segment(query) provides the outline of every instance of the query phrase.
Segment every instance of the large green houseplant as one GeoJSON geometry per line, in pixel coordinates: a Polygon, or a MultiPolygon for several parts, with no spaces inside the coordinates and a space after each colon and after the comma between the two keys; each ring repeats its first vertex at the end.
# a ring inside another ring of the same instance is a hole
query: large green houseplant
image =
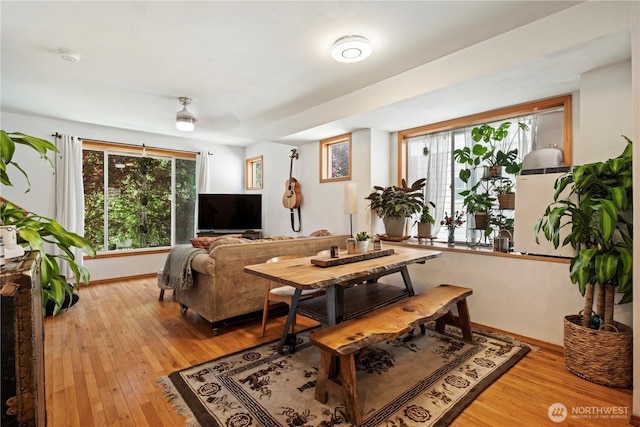
{"type": "Polygon", "coordinates": [[[462,167],[459,172],[459,177],[464,183],[468,183],[474,171],[481,168],[483,169],[482,177],[469,188],[458,193],[463,197],[463,206],[467,213],[474,215],[476,229],[484,230],[484,236],[489,237],[494,231],[490,225],[495,224],[495,220],[491,218],[491,210],[498,200],[497,196],[504,190],[502,184],[510,182],[509,178],[501,178],[503,168],[507,174],[517,175],[522,170],[522,162],[519,156],[519,151],[514,143],[519,132],[528,130],[528,126],[524,123],[517,123],[518,129],[509,139],[509,133],[512,121],[505,121],[496,127],[486,124],[474,127],[471,132],[472,145],[457,149],[453,151],[454,158],[462,167]]]}
{"type": "Polygon", "coordinates": [[[415,181],[411,186],[407,186],[406,180],[402,179],[400,186],[392,185],[386,187],[374,186],[374,191],[369,194],[365,199],[370,200],[370,209],[383,219],[387,236],[392,237],[401,237],[408,217],[421,212],[424,206],[424,198],[423,189],[426,183],[426,179],[422,178],[415,181]]]}
{"type": "MultiPolygon", "coordinates": [[[[614,321],[615,292],[622,294],[618,304],[632,302],[633,236],[632,211],[633,207],[632,144],[626,136],[627,144],[621,156],[606,161],[577,166],[555,182],[554,202],[547,207],[543,215],[535,225],[536,236],[541,234],[555,246],[569,245],[578,251],[570,264],[570,278],[585,298],[582,314],[579,318],[582,328],[620,332],[624,330],[630,336],[629,327],[614,321]],[[594,298],[597,298],[596,306],[594,311],[594,298]]],[[[616,349],[613,358],[618,360],[627,358],[622,349],[616,349]]],[[[621,383],[604,384],[623,386],[630,382],[630,376],[621,383]]],[[[567,352],[566,333],[565,327],[565,349],[567,352]]],[[[588,343],[591,348],[596,347],[595,343],[588,343]]],[[[610,343],[612,336],[605,339],[610,343]]],[[[608,365],[606,371],[613,371],[608,365]]],[[[601,360],[605,355],[599,354],[601,360]]]]}
{"type": "MultiPolygon", "coordinates": [[[[77,247],[91,256],[95,256],[95,250],[92,244],[85,238],[67,230],[54,220],[28,211],[4,198],[0,198],[0,225],[11,225],[16,227],[18,244],[27,247],[32,251],[38,251],[41,255],[41,271],[43,291],[43,302],[54,301],[54,314],[58,313],[67,295],[71,295],[72,289],[67,279],[61,272],[57,260],[63,260],[67,262],[74,274],[76,284],[83,283],[88,285],[90,276],[87,269],[75,262],[75,256],[71,250],[72,247],[77,247]],[[62,254],[55,254],[49,251],[53,244],[61,250],[62,254]]],[[[43,159],[53,167],[52,161],[48,158],[48,153],[58,153],[57,148],[48,141],[18,132],[7,132],[0,129],[0,184],[7,186],[13,186],[8,171],[9,165],[20,172],[27,180],[27,193],[31,186],[27,173],[13,158],[17,144],[28,147],[38,152],[43,159]]]]}
{"type": "MultiPolygon", "coordinates": [[[[505,121],[495,128],[487,123],[473,128],[471,132],[471,137],[474,143],[471,147],[467,146],[453,151],[454,159],[465,167],[459,171],[459,178],[466,183],[469,179],[473,170],[481,167],[486,169],[484,176],[490,177],[499,176],[502,168],[509,174],[517,175],[522,168],[522,163],[519,157],[518,148],[513,145],[518,132],[514,133],[512,137],[508,139],[511,122],[505,121]]],[[[528,125],[519,122],[517,127],[521,130],[528,130],[528,125]]]]}

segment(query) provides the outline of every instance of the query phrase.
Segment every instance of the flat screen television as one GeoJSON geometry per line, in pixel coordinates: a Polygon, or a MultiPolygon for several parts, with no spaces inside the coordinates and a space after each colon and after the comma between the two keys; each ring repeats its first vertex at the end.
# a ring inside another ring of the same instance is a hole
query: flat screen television
{"type": "Polygon", "coordinates": [[[258,230],[262,228],[262,194],[198,194],[198,231],[214,231],[218,232],[237,231],[258,230]]]}

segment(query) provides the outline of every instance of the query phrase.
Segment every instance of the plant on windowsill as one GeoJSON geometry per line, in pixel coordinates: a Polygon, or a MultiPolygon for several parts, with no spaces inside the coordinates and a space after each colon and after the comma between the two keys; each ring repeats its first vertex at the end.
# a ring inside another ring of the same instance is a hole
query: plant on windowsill
{"type": "Polygon", "coordinates": [[[406,182],[403,178],[400,186],[391,185],[386,187],[374,186],[374,191],[368,195],[365,199],[370,201],[370,209],[376,213],[384,221],[386,235],[389,237],[402,237],[404,230],[407,218],[417,213],[421,212],[424,206],[424,200],[423,189],[426,183],[426,179],[422,178],[415,181],[411,186],[407,186],[406,182]]]}
{"type": "MultiPolygon", "coordinates": [[[[94,247],[87,239],[65,229],[55,220],[30,212],[3,198],[0,198],[0,225],[11,225],[16,227],[18,244],[33,251],[41,252],[41,275],[43,291],[43,305],[52,300],[54,304],[53,315],[57,314],[62,307],[67,295],[71,297],[72,289],[65,276],[61,273],[57,260],[63,260],[67,262],[74,274],[76,284],[83,283],[88,285],[90,277],[88,270],[75,262],[75,256],[70,248],[77,247],[92,257],[96,254],[94,247]],[[49,251],[47,246],[55,245],[61,250],[63,254],[55,254],[49,251]]],[[[29,192],[31,185],[27,173],[13,160],[16,144],[28,147],[38,152],[43,159],[53,168],[51,160],[46,156],[50,153],[58,153],[57,148],[48,141],[18,132],[8,132],[0,130],[1,145],[0,154],[0,181],[2,185],[13,186],[12,182],[7,171],[8,166],[15,167],[27,180],[27,188],[25,192],[29,192]]]]}
{"type": "Polygon", "coordinates": [[[488,212],[492,207],[496,199],[487,192],[478,192],[480,182],[468,190],[465,190],[459,193],[463,198],[463,206],[468,214],[474,215],[474,228],[477,229],[484,230],[484,234],[488,237],[492,233],[492,229],[488,225],[488,212]]]}
{"type": "Polygon", "coordinates": [[[505,179],[497,180],[493,181],[493,188],[496,194],[498,202],[499,209],[508,209],[510,210],[515,208],[515,196],[514,185],[513,181],[509,178],[503,178],[505,179]]]}
{"type": "Polygon", "coordinates": [[[424,204],[421,215],[414,223],[414,225],[418,224],[418,238],[432,238],[432,225],[435,224],[435,218],[431,215],[429,206],[435,208],[435,204],[431,201],[424,204]]]}
{"type": "Polygon", "coordinates": [[[565,316],[564,323],[564,334],[565,362],[569,371],[581,377],[600,384],[617,387],[630,387],[632,383],[632,331],[628,326],[614,321],[615,293],[623,294],[617,304],[624,304],[632,301],[633,283],[633,225],[632,220],[633,200],[632,143],[626,136],[627,146],[620,156],[606,161],[578,166],[555,181],[554,202],[547,207],[543,215],[535,225],[536,236],[541,234],[556,247],[570,245],[577,250],[577,255],[571,260],[569,273],[572,283],[577,284],[580,292],[585,298],[582,314],[565,316]],[[595,312],[592,305],[597,294],[597,299],[595,312]]]}
{"type": "MultiPolygon", "coordinates": [[[[484,124],[473,128],[471,132],[471,137],[474,142],[472,146],[454,150],[454,158],[458,163],[467,166],[459,171],[459,178],[466,183],[469,179],[473,170],[481,167],[485,169],[483,177],[488,178],[501,176],[501,167],[509,174],[517,175],[522,168],[522,163],[518,157],[518,148],[512,148],[517,132],[512,137],[504,146],[509,134],[510,121],[505,121],[495,128],[488,124],[484,124]]],[[[519,130],[528,130],[528,126],[523,123],[518,123],[519,130]]]]}

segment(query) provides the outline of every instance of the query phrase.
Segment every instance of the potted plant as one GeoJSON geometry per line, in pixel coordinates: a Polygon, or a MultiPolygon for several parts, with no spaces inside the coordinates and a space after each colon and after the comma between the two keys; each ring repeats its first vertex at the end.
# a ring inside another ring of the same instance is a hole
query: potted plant
{"type": "Polygon", "coordinates": [[[426,182],[426,178],[422,178],[415,181],[411,186],[407,186],[406,182],[403,178],[400,186],[391,185],[386,187],[374,186],[374,191],[368,195],[365,199],[370,200],[370,207],[384,222],[387,237],[402,237],[403,235],[407,218],[417,213],[421,212],[424,206],[424,200],[423,189],[426,182]]]}
{"type": "Polygon", "coordinates": [[[502,179],[493,181],[493,190],[495,191],[498,203],[500,209],[508,209],[510,210],[515,208],[515,198],[514,185],[513,181],[509,178],[504,178],[502,179]]]}
{"type": "Polygon", "coordinates": [[[474,219],[475,229],[485,230],[485,235],[490,235],[492,230],[488,225],[488,212],[492,207],[496,199],[487,192],[478,191],[479,183],[470,188],[471,189],[460,192],[459,194],[464,197],[463,202],[463,206],[468,214],[474,215],[474,219]]]}
{"type": "MultiPolygon", "coordinates": [[[[518,149],[512,147],[517,131],[507,143],[503,142],[507,139],[511,122],[506,120],[496,128],[488,124],[484,124],[473,128],[471,132],[471,136],[474,143],[471,147],[466,147],[454,150],[454,158],[457,162],[467,166],[459,171],[459,176],[462,181],[466,183],[471,176],[471,171],[480,167],[484,168],[483,178],[500,177],[503,166],[507,173],[517,175],[522,168],[522,163],[518,157],[518,149]]],[[[523,123],[517,123],[520,130],[528,130],[528,126],[523,123]]]]}
{"type": "Polygon", "coordinates": [[[435,224],[435,218],[431,215],[429,206],[435,208],[435,204],[430,201],[424,204],[420,217],[413,223],[418,226],[417,238],[432,238],[432,225],[435,224]]]}
{"type": "Polygon", "coordinates": [[[569,371],[588,380],[601,384],[620,387],[629,387],[632,381],[631,362],[632,333],[629,327],[613,320],[615,293],[623,294],[618,304],[628,303],[632,301],[633,226],[631,216],[633,207],[632,148],[631,142],[626,136],[627,146],[620,156],[606,161],[578,166],[555,181],[554,202],[548,206],[535,226],[536,235],[541,234],[555,245],[570,245],[577,250],[577,255],[571,260],[569,273],[572,283],[576,283],[580,292],[585,298],[582,314],[565,316],[565,362],[569,371]],[[561,232],[567,233],[561,242],[561,232]],[[568,196],[560,197],[566,189],[568,196]],[[592,308],[597,297],[596,310],[592,308]]]}
{"type": "Polygon", "coordinates": [[[356,235],[356,251],[359,253],[366,253],[368,250],[370,235],[365,231],[361,231],[363,232],[358,232],[356,235]]]}
{"type": "MultiPolygon", "coordinates": [[[[95,256],[95,250],[90,242],[82,236],[66,230],[55,220],[30,212],[3,198],[0,198],[0,225],[10,225],[16,227],[17,233],[17,243],[34,251],[39,251],[41,256],[41,274],[43,290],[43,305],[52,300],[55,306],[52,314],[57,314],[65,301],[65,297],[72,295],[72,286],[68,283],[67,279],[60,271],[57,260],[63,260],[68,263],[75,276],[76,285],[81,282],[89,284],[89,271],[75,262],[75,256],[71,250],[72,246],[79,248],[91,256],[95,256]],[[55,245],[61,250],[63,254],[55,254],[49,251],[47,246],[55,245]]],[[[24,175],[27,180],[28,186],[26,192],[30,191],[30,183],[26,172],[13,160],[16,144],[24,145],[37,151],[43,159],[53,166],[47,155],[49,152],[58,153],[57,148],[48,141],[18,132],[8,132],[0,130],[1,145],[0,156],[0,182],[8,187],[13,185],[7,171],[8,166],[14,167],[24,175]]]]}

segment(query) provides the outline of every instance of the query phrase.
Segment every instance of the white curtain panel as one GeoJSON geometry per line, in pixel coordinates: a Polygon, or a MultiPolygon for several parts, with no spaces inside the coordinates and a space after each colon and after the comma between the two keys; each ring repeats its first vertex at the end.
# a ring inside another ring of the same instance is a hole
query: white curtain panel
{"type": "Polygon", "coordinates": [[[197,193],[211,193],[210,174],[210,170],[211,164],[210,159],[213,153],[207,152],[199,153],[197,157],[198,178],[197,189],[197,193]]]}
{"type": "MultiPolygon", "coordinates": [[[[55,219],[66,229],[80,235],[84,235],[84,196],[82,170],[82,143],[79,137],[64,135],[55,142],[60,153],[56,157],[56,214],[55,219]]],[[[73,281],[74,275],[66,262],[59,261],[61,273],[65,275],[69,281],[73,281]]],[[[77,248],[71,248],[75,258],[75,262],[79,265],[83,265],[83,252],[77,248]]],[[[58,254],[62,252],[56,247],[58,254]]]]}
{"type": "MultiPolygon", "coordinates": [[[[448,182],[450,173],[451,145],[451,131],[445,131],[409,139],[408,144],[408,169],[409,173],[408,180],[409,185],[418,179],[423,177],[427,179],[425,190],[425,202],[433,202],[436,208],[430,207],[430,212],[436,221],[432,228],[432,235],[437,235],[441,227],[440,220],[448,209],[445,205],[446,193],[449,187],[448,182]],[[424,154],[426,149],[429,154],[424,154]]],[[[410,225],[412,234],[418,234],[413,232],[413,221],[410,225]]]]}

